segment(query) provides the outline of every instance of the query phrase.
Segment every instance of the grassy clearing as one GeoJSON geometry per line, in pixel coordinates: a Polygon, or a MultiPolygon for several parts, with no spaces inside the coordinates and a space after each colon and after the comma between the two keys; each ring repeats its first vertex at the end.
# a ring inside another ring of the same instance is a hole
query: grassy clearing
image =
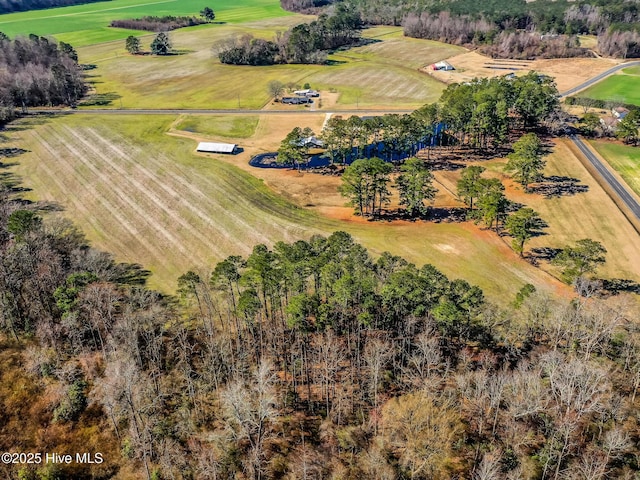
{"type": "Polygon", "coordinates": [[[609,77],[587,89],[579,94],[580,97],[586,97],[601,100],[606,100],[629,104],[640,105],[640,67],[632,67],[624,69],[619,73],[609,77]]]}
{"type": "Polygon", "coordinates": [[[248,138],[254,135],[260,118],[256,116],[230,116],[216,115],[212,116],[194,115],[184,115],[180,119],[173,127],[177,130],[214,137],[237,138],[248,138]]]}
{"type": "MultiPolygon", "coordinates": [[[[501,176],[507,185],[507,196],[512,200],[535,209],[549,225],[544,235],[530,240],[526,249],[541,247],[561,248],[582,238],[590,238],[602,242],[608,251],[607,262],[597,273],[605,278],[627,278],[640,282],[640,238],[631,225],[606,193],[583,166],[564,140],[558,139],[552,153],[545,158],[547,163],[544,175],[574,178],[578,180],[579,184],[589,188],[586,192],[558,197],[546,198],[537,194],[525,194],[519,184],[513,184],[503,173],[504,159],[483,163],[494,175],[501,176]]],[[[554,267],[546,266],[551,272],[555,272],[554,267]]]]}
{"type": "MultiPolygon", "coordinates": [[[[223,25],[214,28],[174,31],[171,35],[175,48],[185,54],[166,57],[132,56],[126,53],[123,42],[96,45],[79,49],[80,61],[98,67],[89,72],[97,94],[114,96],[111,108],[236,108],[259,109],[270,100],[267,86],[270,80],[278,80],[286,84],[301,85],[308,82],[316,89],[334,89],[340,93],[338,103],[343,106],[415,107],[437,100],[444,86],[428,75],[417,72],[417,67],[445,57],[459,48],[438,43],[400,37],[401,29],[385,27],[368,29],[365,35],[376,37],[382,41],[336,54],[331,58],[337,63],[333,65],[281,65],[258,67],[222,65],[212,51],[212,45],[231,36],[247,33],[268,38],[296,23],[308,20],[306,16],[290,16],[284,18],[248,23],[241,26],[223,25]]],[[[143,36],[143,44],[151,43],[153,36],[143,36]]]]}
{"type": "MultiPolygon", "coordinates": [[[[177,277],[190,268],[206,269],[229,254],[248,254],[256,243],[308,238],[315,233],[328,234],[336,230],[347,230],[375,254],[388,250],[419,264],[432,263],[452,277],[461,277],[481,286],[493,299],[510,299],[524,283],[532,283],[542,289],[551,289],[547,275],[522,261],[499,239],[471,225],[402,222],[394,224],[333,220],[289,202],[266,187],[264,182],[236,167],[234,163],[247,162],[245,157],[203,157],[194,154],[195,141],[163,135],[176,118],[171,116],[95,116],[57,118],[31,129],[7,132],[16,144],[29,150],[12,169],[22,178],[31,198],[58,202],[64,209],[63,215],[77,222],[97,247],[113,252],[120,261],[140,262],[153,271],[152,285],[167,291],[173,291],[177,277]]],[[[281,174],[282,186],[291,190],[301,178],[314,184],[323,180],[322,176],[281,174]]],[[[283,120],[270,116],[269,121],[279,123],[283,120]]]]}
{"type": "MultiPolygon", "coordinates": [[[[141,35],[139,31],[112,28],[108,26],[111,20],[118,19],[136,18],[147,15],[162,16],[167,15],[197,15],[206,3],[201,0],[111,0],[113,1],[67,7],[8,14],[0,16],[0,30],[11,37],[33,33],[44,36],[50,35],[76,46],[81,46],[125,38],[131,34],[141,35]]],[[[279,3],[271,0],[218,0],[212,5],[218,21],[232,24],[288,15],[289,13],[281,9],[279,3]]],[[[209,25],[205,28],[215,29],[220,25],[209,25]]]]}
{"type": "Polygon", "coordinates": [[[611,167],[617,171],[622,177],[630,188],[640,195],[640,148],[609,141],[598,140],[590,142],[600,155],[605,158],[611,167]]]}

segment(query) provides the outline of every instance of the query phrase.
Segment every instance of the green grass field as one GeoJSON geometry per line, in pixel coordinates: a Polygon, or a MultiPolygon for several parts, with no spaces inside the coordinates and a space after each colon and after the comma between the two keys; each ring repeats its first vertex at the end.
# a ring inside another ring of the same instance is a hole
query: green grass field
{"type": "Polygon", "coordinates": [[[173,127],[177,130],[207,136],[244,139],[254,135],[260,118],[256,116],[234,116],[212,115],[183,115],[173,127]]]}
{"type": "Polygon", "coordinates": [[[13,171],[22,178],[30,198],[55,202],[63,207],[62,215],[77,223],[96,247],[115,253],[117,260],[141,263],[153,271],[152,285],[169,292],[174,290],[177,277],[189,269],[208,270],[217,261],[231,254],[247,255],[256,243],[308,238],[315,233],[329,234],[337,230],[346,230],[376,254],[388,250],[418,264],[432,263],[451,277],[461,277],[481,286],[492,298],[508,302],[523,284],[531,283],[544,290],[551,288],[547,274],[521,260],[498,237],[482,232],[473,225],[423,222],[394,224],[353,222],[329,219],[290,203],[274,193],[260,180],[232,164],[244,161],[238,157],[214,158],[195,155],[196,141],[164,135],[176,116],[83,116],[52,119],[26,130],[17,125],[7,132],[13,143],[30,151],[19,158],[13,171]]]}
{"type": "MultiPolygon", "coordinates": [[[[140,35],[142,32],[108,27],[111,20],[119,19],[136,18],[148,15],[164,16],[197,15],[208,2],[201,0],[112,0],[103,2],[59,8],[0,15],[0,30],[11,37],[33,33],[44,36],[51,35],[76,47],[126,38],[130,34],[140,35]]],[[[233,24],[288,15],[289,13],[280,8],[279,2],[271,0],[217,0],[210,4],[216,14],[216,21],[233,24]]],[[[208,25],[194,28],[219,28],[221,25],[208,25]]]]}
{"type": "MultiPolygon", "coordinates": [[[[309,18],[297,15],[236,25],[223,25],[218,28],[179,30],[171,33],[174,47],[185,54],[165,57],[145,56],[133,56],[126,53],[122,41],[83,47],[78,50],[81,63],[97,65],[95,69],[88,72],[98,94],[113,96],[112,108],[234,108],[257,109],[263,107],[270,99],[267,86],[270,80],[278,80],[286,84],[301,85],[308,82],[316,89],[338,91],[338,106],[417,107],[436,100],[445,86],[428,75],[417,72],[418,67],[458,53],[463,49],[435,42],[403,38],[399,26],[366,29],[363,36],[375,38],[377,43],[351,49],[332,56],[336,63],[331,65],[279,65],[258,67],[222,65],[212,51],[213,45],[230,37],[247,33],[271,39],[278,31],[284,31],[291,25],[304,21],[309,18]]],[[[146,49],[154,35],[147,35],[141,38],[146,49]]]]}
{"type": "Polygon", "coordinates": [[[601,156],[605,158],[611,167],[616,170],[625,181],[636,193],[640,195],[640,148],[607,141],[590,141],[591,145],[596,149],[601,156]]]}
{"type": "Polygon", "coordinates": [[[611,76],[598,83],[578,94],[578,96],[602,100],[606,100],[629,104],[640,105],[640,67],[630,67],[623,70],[619,73],[611,76]]]}

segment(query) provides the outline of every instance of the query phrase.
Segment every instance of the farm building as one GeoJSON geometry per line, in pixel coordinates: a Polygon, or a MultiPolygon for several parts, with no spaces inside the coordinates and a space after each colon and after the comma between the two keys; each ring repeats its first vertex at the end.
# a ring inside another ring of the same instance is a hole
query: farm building
{"type": "Polygon", "coordinates": [[[447,62],[445,61],[441,61],[430,65],[431,70],[442,71],[448,71],[455,70],[453,66],[447,62]]]}
{"type": "Polygon", "coordinates": [[[313,97],[318,97],[320,93],[315,90],[311,89],[305,89],[303,90],[298,90],[293,92],[294,94],[298,96],[313,97]]]}
{"type": "Polygon", "coordinates": [[[237,149],[237,144],[222,143],[200,142],[197,148],[197,152],[212,153],[217,153],[232,154],[236,153],[237,149]]]}

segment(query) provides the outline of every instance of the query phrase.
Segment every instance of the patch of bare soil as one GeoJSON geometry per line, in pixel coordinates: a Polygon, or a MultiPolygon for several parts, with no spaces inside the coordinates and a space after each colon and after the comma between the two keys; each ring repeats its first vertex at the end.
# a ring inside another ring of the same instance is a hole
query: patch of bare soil
{"type": "Polygon", "coordinates": [[[602,58],[576,58],[554,59],[542,59],[530,61],[516,60],[493,59],[475,51],[471,51],[446,59],[457,70],[449,71],[433,71],[426,66],[420,70],[445,83],[462,83],[478,77],[483,78],[497,77],[511,73],[521,76],[533,70],[554,77],[559,91],[564,91],[574,87],[594,76],[618,64],[621,60],[602,58]]]}

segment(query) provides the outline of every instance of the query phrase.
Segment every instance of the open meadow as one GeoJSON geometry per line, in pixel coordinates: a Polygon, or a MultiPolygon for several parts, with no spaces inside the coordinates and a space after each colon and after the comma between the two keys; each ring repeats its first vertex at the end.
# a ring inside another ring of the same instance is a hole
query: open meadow
{"type": "MultiPolygon", "coordinates": [[[[57,39],[71,44],[76,47],[127,38],[130,34],[138,35],[142,32],[109,27],[110,20],[137,18],[150,15],[159,16],[186,16],[197,15],[208,2],[201,0],[111,0],[109,1],[43,10],[38,10],[0,15],[0,30],[12,38],[17,35],[26,35],[32,33],[43,36],[52,35],[57,39]]],[[[254,20],[285,16],[290,14],[280,7],[279,3],[272,0],[217,0],[210,5],[216,13],[217,21],[232,24],[254,20]]],[[[216,25],[205,25],[198,27],[191,27],[191,29],[216,28],[216,25]]]]}
{"type": "Polygon", "coordinates": [[[596,140],[589,142],[596,150],[608,163],[613,169],[617,171],[631,189],[640,195],[640,148],[627,145],[614,141],[596,140]]]}
{"type": "Polygon", "coordinates": [[[606,78],[585,90],[580,92],[577,96],[595,99],[622,103],[627,104],[640,105],[640,67],[629,67],[622,70],[611,76],[606,78]]]}
{"type": "MultiPolygon", "coordinates": [[[[395,108],[416,107],[438,99],[445,85],[417,70],[422,66],[440,60],[463,49],[436,42],[404,38],[400,27],[377,27],[364,30],[363,35],[374,43],[330,55],[331,65],[279,65],[254,67],[221,64],[212,49],[213,45],[233,37],[248,33],[260,38],[273,38],[277,31],[284,31],[290,26],[310,19],[304,16],[297,15],[282,18],[249,22],[239,25],[221,25],[214,28],[199,28],[174,31],[170,33],[175,48],[182,54],[163,57],[144,55],[132,56],[125,51],[124,40],[79,48],[80,62],[97,67],[88,73],[96,94],[88,103],[110,108],[223,108],[260,109],[271,100],[268,88],[269,81],[277,80],[297,87],[309,82],[314,89],[337,92],[337,105],[328,104],[323,97],[310,108],[318,109],[333,107],[341,108],[362,106],[395,108]],[[100,100],[110,98],[110,103],[104,106],[100,100]]],[[[143,45],[147,50],[153,34],[141,36],[143,45]]]]}
{"type": "MultiPolygon", "coordinates": [[[[307,238],[316,233],[328,234],[337,230],[348,231],[376,255],[388,250],[418,264],[432,263],[451,277],[460,277],[481,286],[491,298],[509,301],[524,283],[532,283],[542,290],[566,293],[565,288],[547,274],[523,261],[499,238],[472,224],[417,222],[370,222],[350,215],[335,191],[336,178],[285,170],[255,169],[246,164],[250,155],[279,141],[279,134],[300,119],[270,115],[261,116],[255,137],[244,142],[245,152],[237,157],[195,155],[196,138],[183,138],[165,134],[176,120],[176,116],[73,116],[52,119],[25,129],[19,125],[7,133],[14,145],[27,149],[27,153],[18,158],[11,170],[21,177],[30,198],[54,202],[63,208],[62,214],[77,223],[94,245],[114,253],[118,260],[141,263],[152,271],[151,285],[167,292],[174,291],[177,277],[189,269],[209,270],[216,261],[233,254],[247,255],[255,243],[307,238]]],[[[323,122],[324,115],[310,116],[310,126],[315,128],[323,122]]]]}

